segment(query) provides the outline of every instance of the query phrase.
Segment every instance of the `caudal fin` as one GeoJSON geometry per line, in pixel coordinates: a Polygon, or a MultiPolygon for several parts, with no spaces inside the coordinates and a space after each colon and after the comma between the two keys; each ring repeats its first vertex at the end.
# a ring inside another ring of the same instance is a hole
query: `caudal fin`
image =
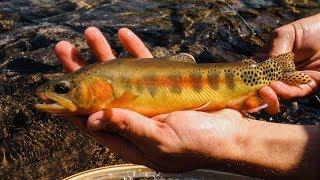
{"type": "Polygon", "coordinates": [[[295,69],[294,58],[294,53],[292,52],[288,52],[268,59],[269,61],[273,61],[277,62],[278,65],[282,66],[283,72],[282,76],[278,79],[280,81],[285,83],[289,85],[293,85],[307,84],[311,82],[312,80],[313,79],[309,76],[300,71],[298,71],[295,69]]]}
{"type": "Polygon", "coordinates": [[[292,72],[288,72],[283,75],[279,80],[282,82],[286,83],[286,84],[294,86],[302,84],[307,84],[311,82],[312,80],[312,78],[306,74],[302,73],[304,72],[298,71],[294,71],[292,72]]]}

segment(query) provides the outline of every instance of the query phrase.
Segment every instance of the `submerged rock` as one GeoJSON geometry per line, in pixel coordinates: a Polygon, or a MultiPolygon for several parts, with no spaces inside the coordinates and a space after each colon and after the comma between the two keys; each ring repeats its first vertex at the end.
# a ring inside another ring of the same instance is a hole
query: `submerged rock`
{"type": "MultiPolygon", "coordinates": [[[[308,3],[289,1],[213,1],[178,2],[169,0],[157,1],[136,1],[82,0],[72,1],[68,0],[48,1],[27,0],[25,1],[12,0],[0,2],[0,140],[0,176],[4,178],[61,178],[91,168],[122,163],[121,159],[110,152],[107,147],[99,145],[83,134],[64,118],[39,112],[32,107],[38,100],[32,92],[40,85],[63,74],[52,49],[56,43],[62,40],[67,40],[73,43],[92,63],[94,59],[83,38],[83,31],[90,26],[95,26],[101,29],[118,56],[129,56],[117,41],[116,32],[121,27],[128,27],[138,34],[152,51],[154,55],[160,57],[181,52],[188,52],[195,56],[198,62],[210,62],[235,61],[247,56],[255,55],[269,38],[269,34],[277,27],[297,19],[320,12],[318,3],[308,1],[308,3]]],[[[270,116],[262,112],[255,115],[255,118],[285,123],[312,124],[319,124],[319,95],[306,98],[295,103],[289,102],[281,103],[289,109],[279,116],[270,116]]]]}

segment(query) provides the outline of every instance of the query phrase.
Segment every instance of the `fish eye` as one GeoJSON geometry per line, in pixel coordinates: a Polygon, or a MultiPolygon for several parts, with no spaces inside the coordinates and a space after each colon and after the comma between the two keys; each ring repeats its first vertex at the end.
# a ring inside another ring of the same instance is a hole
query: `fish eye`
{"type": "Polygon", "coordinates": [[[70,90],[70,84],[68,82],[62,81],[55,85],[54,89],[54,93],[55,92],[59,94],[65,94],[69,92],[70,90]]]}

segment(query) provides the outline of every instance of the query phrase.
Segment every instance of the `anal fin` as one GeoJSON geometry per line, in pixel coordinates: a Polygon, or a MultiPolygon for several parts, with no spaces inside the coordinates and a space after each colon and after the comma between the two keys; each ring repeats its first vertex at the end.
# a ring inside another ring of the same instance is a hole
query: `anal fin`
{"type": "Polygon", "coordinates": [[[252,93],[247,97],[242,105],[241,109],[246,111],[254,109],[258,107],[260,107],[264,105],[265,103],[258,95],[255,91],[254,93],[252,93]]]}
{"type": "Polygon", "coordinates": [[[235,101],[229,104],[228,107],[234,109],[241,111],[251,112],[255,112],[268,106],[267,105],[258,95],[257,92],[254,92],[250,94],[249,95],[235,101]]]}

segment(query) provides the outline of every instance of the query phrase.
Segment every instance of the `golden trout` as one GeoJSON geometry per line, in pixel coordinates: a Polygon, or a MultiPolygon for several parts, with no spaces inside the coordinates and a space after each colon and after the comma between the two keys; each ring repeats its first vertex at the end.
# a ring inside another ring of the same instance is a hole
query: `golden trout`
{"type": "Polygon", "coordinates": [[[239,110],[251,110],[264,104],[258,97],[256,92],[262,87],[267,85],[272,81],[281,81],[290,85],[296,85],[309,83],[312,78],[296,70],[293,62],[294,54],[290,53],[283,54],[276,57],[270,58],[261,63],[257,63],[253,60],[245,60],[241,62],[229,63],[209,63],[197,64],[192,56],[186,53],[182,53],[168,58],[156,59],[127,59],[129,58],[118,59],[106,62],[93,64],[82,68],[75,72],[43,85],[37,89],[36,93],[40,96],[50,99],[53,103],[36,104],[36,108],[43,111],[59,114],[88,115],[103,109],[114,108],[123,108],[135,111],[147,116],[153,116],[174,111],[183,110],[200,110],[205,111],[225,108],[227,107],[239,110]]]}

